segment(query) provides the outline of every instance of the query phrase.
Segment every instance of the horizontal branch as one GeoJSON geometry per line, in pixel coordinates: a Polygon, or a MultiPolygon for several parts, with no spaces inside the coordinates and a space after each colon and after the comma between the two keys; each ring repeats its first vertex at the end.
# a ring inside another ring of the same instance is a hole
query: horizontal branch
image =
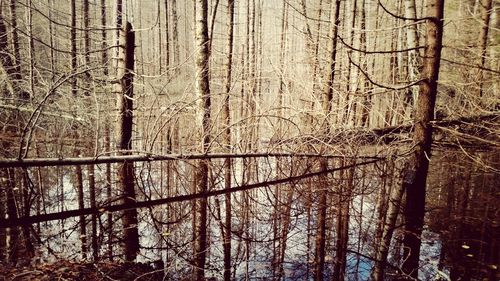
{"type": "Polygon", "coordinates": [[[132,209],[144,208],[149,207],[177,202],[181,202],[188,201],[222,195],[230,193],[252,190],[257,188],[281,184],[300,180],[351,168],[371,164],[380,161],[380,158],[367,161],[330,169],[276,180],[267,181],[234,187],[230,189],[225,189],[210,191],[203,193],[198,193],[176,196],[153,200],[143,201],[130,204],[109,205],[92,208],[85,208],[81,209],[31,216],[16,218],[0,219],[0,228],[6,228],[15,226],[28,225],[41,222],[65,219],[85,215],[98,214],[106,212],[114,212],[132,209]]]}
{"type": "MultiPolygon", "coordinates": [[[[346,156],[336,155],[325,155],[309,153],[270,153],[264,152],[262,153],[230,154],[229,153],[209,154],[176,154],[158,155],[154,154],[138,155],[103,156],[91,157],[65,158],[44,158],[6,159],[0,159],[0,168],[34,167],[57,166],[69,166],[95,164],[117,163],[128,162],[147,162],[173,160],[197,160],[201,159],[252,158],[275,157],[293,157],[316,158],[343,158],[346,156]]],[[[368,156],[356,156],[356,158],[377,159],[379,160],[383,158],[368,156]]]]}
{"type": "Polygon", "coordinates": [[[404,49],[388,50],[363,50],[355,47],[347,43],[341,36],[337,36],[337,37],[341,42],[344,46],[353,51],[362,53],[367,54],[388,54],[401,53],[413,51],[421,49],[425,49],[425,46],[419,46],[411,48],[404,49]]]}
{"type": "MultiPolygon", "coordinates": [[[[41,112],[42,115],[61,118],[66,119],[82,122],[85,120],[81,117],[77,117],[65,114],[59,113],[45,112],[41,112]]],[[[0,104],[0,108],[16,111],[33,113],[33,112],[37,110],[37,109],[32,108],[28,108],[20,106],[11,105],[7,104],[0,104]]]]}

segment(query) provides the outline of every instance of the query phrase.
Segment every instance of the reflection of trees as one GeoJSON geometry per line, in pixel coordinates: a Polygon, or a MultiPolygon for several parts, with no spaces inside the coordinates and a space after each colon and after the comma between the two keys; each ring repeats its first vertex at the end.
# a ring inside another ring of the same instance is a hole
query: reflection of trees
{"type": "Polygon", "coordinates": [[[477,159],[468,159],[464,161],[462,152],[456,151],[448,151],[434,155],[441,160],[436,163],[430,175],[429,211],[428,216],[430,230],[441,234],[442,245],[440,261],[440,269],[449,269],[451,280],[480,280],[484,278],[494,279],[499,250],[498,237],[500,237],[500,226],[498,222],[498,214],[499,210],[498,203],[500,199],[498,184],[499,176],[494,165],[498,163],[500,155],[496,152],[481,152],[476,154],[477,159]]]}

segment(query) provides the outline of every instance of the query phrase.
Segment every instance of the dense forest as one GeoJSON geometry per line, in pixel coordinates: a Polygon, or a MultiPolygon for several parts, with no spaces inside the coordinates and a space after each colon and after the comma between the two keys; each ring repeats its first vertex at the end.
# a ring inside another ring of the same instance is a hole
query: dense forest
{"type": "Polygon", "coordinates": [[[0,0],[0,280],[490,280],[500,280],[500,184],[500,1],[496,0],[97,0],[0,0]]]}

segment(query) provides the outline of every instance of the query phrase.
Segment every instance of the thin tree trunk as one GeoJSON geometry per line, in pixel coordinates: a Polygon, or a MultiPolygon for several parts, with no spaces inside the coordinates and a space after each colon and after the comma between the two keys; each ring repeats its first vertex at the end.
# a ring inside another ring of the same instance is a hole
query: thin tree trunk
{"type": "MultiPolygon", "coordinates": [[[[49,43],[50,51],[51,73],[51,82],[54,82],[56,74],[56,62],[55,49],[56,45],[54,40],[55,34],[55,27],[53,21],[49,19],[49,43]]],[[[49,0],[48,15],[50,19],[54,18],[53,17],[53,14],[54,0],[49,0]]]]}
{"type": "MultiPolygon", "coordinates": [[[[7,214],[9,218],[17,218],[18,214],[16,205],[15,186],[15,169],[7,169],[6,172],[7,176],[6,178],[7,180],[5,184],[6,192],[6,200],[7,214]]],[[[20,238],[19,228],[15,226],[8,229],[8,260],[12,265],[16,265],[18,261],[19,256],[19,252],[21,243],[20,238]]]]}
{"type": "Polygon", "coordinates": [[[33,98],[35,91],[35,85],[34,87],[35,79],[35,59],[34,55],[35,51],[34,47],[33,26],[32,0],[28,0],[27,11],[27,17],[28,39],[28,46],[29,62],[30,60],[29,67],[29,96],[33,98]]]}
{"type": "MultiPolygon", "coordinates": [[[[119,82],[116,86],[116,90],[118,109],[118,119],[116,131],[117,133],[117,148],[122,151],[131,150],[132,146],[133,110],[133,76],[135,57],[134,58],[135,38],[135,34],[130,23],[127,22],[121,36],[121,44],[123,47],[118,57],[117,72],[117,78],[119,82]]],[[[135,261],[140,248],[139,242],[137,212],[136,209],[125,210],[122,218],[125,259],[128,261],[135,261]]],[[[136,202],[134,178],[134,163],[126,162],[118,166],[118,181],[121,188],[123,201],[124,204],[132,204],[136,202]]],[[[130,152],[121,152],[122,155],[126,155],[130,152]]]]}
{"type": "MultiPolygon", "coordinates": [[[[328,74],[322,100],[323,115],[325,115],[325,121],[323,125],[322,131],[325,135],[329,135],[331,123],[330,120],[332,111],[333,93],[333,87],[335,79],[336,58],[337,52],[337,39],[341,0],[331,1],[331,8],[330,17],[331,21],[329,50],[330,54],[329,63],[328,74]]],[[[321,190],[317,190],[319,197],[318,216],[316,240],[314,279],[317,280],[323,280],[323,274],[325,258],[326,230],[326,223],[328,187],[328,183],[327,176],[322,176],[320,182],[321,190]]],[[[328,164],[327,160],[323,159],[320,162],[320,169],[324,171],[328,169],[328,164]]]]}
{"type": "MultiPolygon", "coordinates": [[[[207,19],[208,15],[208,5],[207,0],[195,0],[195,20],[196,24],[195,29],[196,55],[195,55],[197,75],[196,76],[196,92],[200,102],[199,106],[201,121],[202,148],[204,153],[208,153],[210,141],[211,104],[209,80],[209,44],[207,19]]],[[[199,280],[203,280],[205,276],[205,269],[207,245],[207,198],[195,200],[195,212],[198,216],[195,226],[195,244],[194,255],[196,268],[194,270],[194,279],[199,280]]],[[[196,191],[202,193],[208,191],[208,160],[201,160],[198,165],[196,173],[197,182],[196,191]]]]}
{"type": "MultiPolygon", "coordinates": [[[[283,1],[282,12],[281,34],[280,45],[280,67],[279,88],[278,92],[279,96],[279,100],[280,116],[285,119],[285,111],[284,113],[285,101],[284,102],[285,95],[284,90],[285,86],[284,75],[286,68],[285,69],[286,50],[287,46],[286,44],[288,24],[288,6],[286,2],[287,1],[283,1]]],[[[278,138],[283,138],[283,121],[279,120],[278,134],[278,138]]]]}
{"type": "MultiPolygon", "coordinates": [[[[17,11],[16,4],[17,0],[10,0],[10,5],[11,19],[10,23],[12,28],[11,27],[12,39],[12,43],[14,55],[13,67],[14,69],[13,75],[14,79],[17,83],[20,83],[22,79],[21,59],[18,30],[17,19],[17,11]]],[[[25,100],[29,99],[29,93],[21,89],[20,96],[21,100],[25,100]]]]}
{"type": "MultiPolygon", "coordinates": [[[[101,32],[101,47],[103,50],[101,53],[101,63],[103,67],[103,76],[107,77],[109,73],[108,66],[108,53],[106,50],[108,45],[107,42],[107,33],[106,28],[107,22],[107,18],[106,0],[101,0],[100,4],[101,12],[101,25],[103,28],[101,32]]],[[[109,260],[112,261],[113,259],[113,246],[112,242],[113,238],[113,214],[108,211],[106,220],[107,224],[106,228],[107,232],[107,255],[109,260]]],[[[110,203],[112,199],[112,194],[111,183],[112,177],[111,164],[107,163],[105,167],[105,180],[106,198],[110,203]]],[[[111,133],[110,124],[109,120],[106,120],[104,136],[104,146],[106,150],[110,151],[112,150],[111,143],[111,133]]]]}
{"type": "MultiPolygon", "coordinates": [[[[22,208],[22,215],[29,218],[31,209],[31,201],[30,199],[32,195],[30,191],[34,188],[29,186],[31,182],[27,168],[20,169],[20,176],[22,180],[21,182],[22,188],[21,196],[22,208]]],[[[34,256],[34,247],[31,240],[30,226],[25,225],[21,228],[23,235],[23,250],[24,250],[22,258],[23,258],[23,263],[30,263],[31,258],[34,256]]]]}
{"type": "Polygon", "coordinates": [[[172,18],[173,25],[172,28],[172,33],[173,53],[173,61],[176,65],[180,64],[180,57],[179,36],[178,26],[177,5],[177,0],[171,0],[172,18]]]}
{"type": "MultiPolygon", "coordinates": [[[[418,49],[414,49],[419,45],[419,42],[417,26],[413,20],[407,20],[406,23],[410,25],[407,28],[406,36],[406,40],[408,49],[413,49],[408,52],[408,64],[407,68],[409,81],[415,82],[419,77],[419,69],[421,65],[421,60],[420,55],[418,49]]],[[[406,18],[417,18],[416,13],[416,4],[415,0],[405,0],[405,14],[404,12],[406,18]]],[[[410,93],[406,93],[410,98],[404,100],[409,101],[416,101],[418,97],[419,90],[417,85],[409,89],[410,93]]],[[[411,109],[415,106],[412,104],[404,104],[410,107],[409,114],[406,114],[406,118],[411,118],[412,114],[411,109]]]]}
{"type": "MultiPolygon", "coordinates": [[[[334,273],[333,280],[345,280],[346,267],[349,223],[349,213],[351,198],[351,194],[353,189],[354,171],[354,167],[347,171],[347,177],[344,178],[345,171],[340,171],[341,177],[341,181],[345,183],[340,185],[341,189],[339,191],[339,199],[337,217],[337,232],[336,255],[336,262],[334,268],[334,273]]],[[[345,165],[343,161],[341,165],[345,165]]]]}
{"type": "MultiPolygon", "coordinates": [[[[229,154],[231,151],[231,121],[230,100],[231,82],[232,68],[233,50],[234,16],[234,0],[228,0],[227,14],[228,16],[227,47],[226,68],[224,87],[225,94],[223,106],[223,116],[225,128],[224,133],[224,143],[227,147],[226,150],[229,154]]],[[[231,194],[229,193],[225,195],[225,227],[223,241],[224,269],[224,281],[231,281],[231,242],[232,220],[232,215],[231,194]]],[[[224,162],[224,182],[226,190],[231,188],[231,159],[227,158],[224,162]]]]}
{"type": "MultiPolygon", "coordinates": [[[[168,4],[169,0],[164,0],[165,14],[165,26],[166,48],[166,52],[165,59],[167,70],[168,71],[170,67],[170,52],[171,54],[170,45],[170,39],[169,20],[169,6],[168,4]]],[[[174,9],[175,11],[175,6],[174,9]]]]}
{"type": "Polygon", "coordinates": [[[3,14],[3,8],[0,4],[0,61],[11,82],[14,97],[18,97],[21,102],[25,101],[29,98],[29,94],[21,88],[21,81],[22,77],[21,72],[21,68],[19,62],[20,57],[16,57],[19,53],[19,47],[17,31],[17,21],[15,11],[15,2],[11,2],[10,10],[11,8],[11,17],[8,23],[11,27],[12,41],[14,51],[14,55],[12,58],[9,47],[8,32],[7,27],[5,23],[7,22],[3,14]]]}
{"type": "MultiPolygon", "coordinates": [[[[480,7],[482,22],[482,26],[481,31],[479,37],[479,44],[481,48],[481,67],[485,69],[488,43],[489,26],[492,10],[492,0],[480,0],[480,7]]],[[[478,79],[479,83],[479,97],[482,97],[484,92],[483,86],[484,82],[484,74],[482,70],[480,70],[478,79]]]]}
{"type": "Polygon", "coordinates": [[[281,220],[282,224],[281,231],[280,235],[282,240],[280,244],[278,263],[278,269],[277,280],[282,280],[280,279],[285,278],[284,273],[284,265],[289,229],[291,222],[291,216],[290,218],[293,197],[294,193],[294,186],[292,186],[287,188],[285,199],[286,198],[284,208],[281,213],[281,220]]]}
{"type": "MultiPolygon", "coordinates": [[[[93,259],[96,262],[99,258],[99,251],[97,235],[97,215],[93,214],[91,217],[91,243],[93,259]]],[[[90,208],[96,208],[96,193],[95,176],[94,165],[88,165],[88,176],[90,203],[90,208]]]]}
{"type": "MultiPolygon", "coordinates": [[[[81,210],[85,208],[84,199],[84,195],[83,176],[81,166],[77,164],[75,173],[76,175],[76,184],[78,199],[78,208],[81,210]]],[[[87,257],[87,242],[86,223],[85,216],[80,214],[79,218],[80,238],[82,257],[85,260],[87,257]]],[[[79,154],[79,151],[76,151],[77,155],[79,154]]]]}
{"type": "MultiPolygon", "coordinates": [[[[345,108],[343,113],[343,117],[341,117],[340,122],[344,122],[345,125],[349,125],[349,114],[351,110],[351,104],[350,100],[355,98],[351,97],[351,92],[354,85],[352,77],[352,63],[348,61],[347,66],[346,75],[347,73],[346,82],[346,89],[345,108]]],[[[353,46],[354,40],[356,23],[357,5],[358,0],[352,0],[345,3],[349,3],[352,7],[351,11],[350,26],[349,25],[350,31],[349,36],[347,41],[350,46],[353,46]]]]}
{"type": "MultiPolygon", "coordinates": [[[[381,214],[379,214],[380,234],[377,234],[375,259],[375,263],[372,275],[373,281],[380,281],[385,280],[385,272],[387,263],[387,259],[391,242],[396,226],[397,219],[400,212],[401,204],[404,191],[401,184],[397,185],[393,188],[394,166],[394,162],[388,162],[386,175],[387,181],[387,188],[392,191],[388,193],[390,199],[384,203],[384,207],[380,206],[381,210],[380,209],[381,214]]],[[[382,202],[386,200],[382,198],[382,202]]]]}
{"type": "Polygon", "coordinates": [[[413,136],[413,141],[415,145],[412,156],[408,159],[406,171],[403,176],[403,186],[406,192],[406,204],[404,209],[405,219],[405,233],[403,241],[405,258],[402,267],[403,273],[413,278],[417,278],[418,274],[422,228],[423,228],[425,208],[426,182],[427,178],[432,139],[432,128],[430,123],[434,118],[434,110],[437,91],[437,83],[439,75],[440,60],[442,47],[443,25],[444,0],[428,0],[427,5],[427,16],[431,18],[426,23],[427,30],[426,33],[426,45],[423,64],[423,77],[424,81],[420,84],[419,93],[416,109],[415,130],[413,136]]]}
{"type": "MultiPolygon", "coordinates": [[[[77,54],[76,27],[76,0],[71,0],[70,7],[71,5],[71,23],[70,36],[71,46],[70,55],[71,69],[72,73],[75,73],[77,68],[77,54]]],[[[77,97],[77,81],[76,77],[73,76],[70,81],[71,85],[71,90],[73,97],[77,97]]]]}

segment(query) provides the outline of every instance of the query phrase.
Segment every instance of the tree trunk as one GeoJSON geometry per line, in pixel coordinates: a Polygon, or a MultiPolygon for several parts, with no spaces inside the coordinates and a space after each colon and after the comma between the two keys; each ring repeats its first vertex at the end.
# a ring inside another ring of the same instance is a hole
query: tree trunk
{"type": "Polygon", "coordinates": [[[34,57],[35,50],[33,32],[33,17],[32,4],[32,0],[29,0],[27,4],[27,12],[26,10],[27,18],[28,39],[28,43],[29,67],[29,97],[33,97],[35,92],[34,84],[35,82],[35,55],[34,57]]]}
{"type": "MultiPolygon", "coordinates": [[[[211,102],[209,80],[209,49],[208,26],[207,21],[208,5],[207,0],[195,0],[195,19],[196,23],[195,30],[196,53],[195,57],[196,63],[196,92],[200,102],[198,107],[201,120],[202,149],[204,153],[209,153],[210,136],[211,102]]],[[[207,198],[202,198],[195,201],[195,212],[198,216],[195,225],[195,243],[194,256],[195,260],[194,279],[199,280],[203,280],[205,275],[205,269],[207,245],[207,198]]],[[[208,192],[208,160],[201,160],[198,165],[196,174],[197,182],[196,191],[201,193],[208,192]]]]}
{"type": "MultiPolygon", "coordinates": [[[[17,20],[17,13],[16,4],[17,0],[10,0],[11,23],[10,21],[11,27],[13,52],[14,52],[14,59],[13,63],[14,75],[13,74],[14,80],[18,83],[20,83],[22,79],[21,64],[21,58],[19,40],[17,20]]],[[[27,100],[30,94],[23,90],[21,90],[20,95],[21,100],[27,100]]],[[[20,89],[22,88],[17,88],[20,89]]]]}
{"type": "Polygon", "coordinates": [[[172,28],[172,33],[173,53],[173,61],[177,66],[180,62],[180,50],[178,37],[179,37],[178,25],[177,6],[176,0],[171,0],[172,18],[173,25],[172,28]]]}
{"type": "MultiPolygon", "coordinates": [[[[106,220],[107,224],[106,228],[107,232],[107,256],[110,261],[114,260],[113,259],[113,247],[112,243],[113,237],[113,214],[108,211],[106,220]]],[[[102,43],[101,47],[103,50],[101,54],[101,63],[103,67],[103,76],[107,77],[109,73],[108,64],[108,52],[106,51],[108,46],[107,41],[107,32],[104,27],[101,32],[101,37],[102,43]]],[[[111,164],[107,163],[105,167],[105,180],[106,198],[110,203],[112,199],[111,181],[112,177],[111,164]]],[[[110,121],[106,120],[104,136],[104,148],[109,151],[113,150],[112,149],[111,140],[111,136],[110,121]]],[[[107,17],[106,0],[101,0],[100,4],[101,12],[101,24],[103,27],[107,25],[107,17]]]]}
{"type": "MultiPolygon", "coordinates": [[[[479,37],[479,43],[481,50],[481,67],[485,69],[486,63],[487,50],[488,44],[488,40],[489,26],[492,10],[492,0],[480,0],[480,7],[482,22],[482,26],[481,31],[479,37]]],[[[479,85],[479,97],[482,97],[484,92],[483,85],[484,74],[482,70],[479,70],[479,79],[478,77],[479,85]]]]}
{"type": "Polygon", "coordinates": [[[429,157],[431,156],[432,130],[430,123],[434,118],[434,110],[437,91],[437,83],[439,75],[440,60],[442,47],[443,25],[444,0],[429,0],[427,3],[427,16],[431,18],[426,23],[426,45],[423,63],[423,77],[424,81],[420,83],[419,94],[416,109],[415,130],[413,136],[414,147],[413,153],[408,160],[406,169],[403,176],[403,186],[406,192],[406,204],[404,209],[405,221],[405,233],[403,241],[404,247],[404,262],[402,266],[403,273],[413,278],[417,278],[418,274],[422,228],[424,223],[425,207],[426,183],[429,165],[429,157]]]}
{"type": "MultiPolygon", "coordinates": [[[[71,5],[71,23],[70,36],[71,46],[70,55],[71,69],[72,73],[75,73],[77,68],[77,54],[76,27],[76,0],[71,0],[70,7],[71,5]]],[[[73,76],[70,81],[71,85],[71,90],[73,97],[77,97],[77,80],[75,76],[73,76]]]]}
{"type": "MultiPolygon", "coordinates": [[[[93,261],[97,261],[99,257],[99,251],[97,235],[97,215],[93,214],[91,217],[91,242],[93,261]]],[[[95,172],[94,165],[87,165],[88,171],[88,178],[90,206],[92,208],[96,208],[96,195],[95,176],[95,172]]]]}
{"type": "MultiPolygon", "coordinates": [[[[7,169],[2,169],[0,172],[0,217],[5,218],[7,214],[6,206],[7,192],[9,188],[7,185],[9,182],[7,169]]],[[[0,263],[5,263],[8,256],[7,239],[7,228],[0,228],[0,263]]]]}
{"type": "MultiPolygon", "coordinates": [[[[331,18],[329,51],[330,53],[328,73],[327,79],[322,99],[323,114],[325,115],[325,119],[322,130],[322,134],[329,135],[331,123],[330,120],[332,111],[333,93],[333,87],[335,79],[335,72],[337,49],[336,51],[340,8],[341,0],[331,1],[331,9],[330,20],[331,18]]],[[[326,230],[327,197],[328,195],[328,177],[325,175],[321,177],[320,183],[321,189],[317,191],[319,197],[318,216],[316,240],[314,279],[317,280],[323,280],[323,274],[325,258],[326,230]]],[[[320,159],[320,169],[324,171],[328,169],[328,163],[326,159],[320,159]]]]}
{"type": "MultiPolygon", "coordinates": [[[[372,277],[374,281],[380,281],[385,280],[385,272],[389,250],[393,234],[396,228],[397,219],[400,212],[401,203],[404,191],[401,185],[396,185],[395,188],[391,188],[393,184],[394,164],[393,162],[388,162],[386,176],[388,179],[387,185],[390,191],[389,194],[389,200],[385,201],[384,207],[380,206],[379,222],[380,226],[379,234],[377,234],[375,260],[375,264],[373,270],[372,277]]],[[[386,200],[385,198],[381,198],[382,202],[386,200]]]]}
{"type": "MultiPolygon", "coordinates": [[[[81,166],[77,164],[75,173],[76,175],[76,182],[75,184],[77,189],[78,201],[78,209],[82,210],[85,208],[84,201],[84,193],[83,178],[81,166]]],[[[80,214],[79,219],[80,237],[82,257],[85,260],[87,257],[87,242],[86,223],[85,216],[80,214]]],[[[79,154],[79,151],[76,151],[77,155],[79,154]]]]}
{"type": "MultiPolygon", "coordinates": [[[[21,84],[21,69],[16,56],[10,56],[11,52],[9,48],[8,32],[7,27],[5,23],[7,22],[3,14],[3,8],[0,4],[0,62],[9,78],[12,87],[13,93],[12,91],[13,97],[18,97],[21,102],[29,98],[29,94],[22,89],[21,84]]],[[[15,2],[11,4],[11,12],[13,15],[10,20],[8,24],[12,26],[12,39],[14,50],[14,54],[19,54],[19,50],[15,51],[16,45],[18,49],[19,47],[17,36],[17,22],[15,18],[15,2]]],[[[5,96],[6,92],[2,94],[5,96]]]]}
{"type": "MultiPolygon", "coordinates": [[[[224,135],[224,143],[226,146],[226,150],[229,154],[231,151],[231,121],[230,98],[232,67],[233,51],[234,15],[234,0],[228,0],[227,15],[228,15],[227,48],[228,48],[226,60],[226,74],[224,86],[225,94],[223,108],[223,115],[225,128],[224,135]]],[[[223,241],[224,269],[224,281],[231,281],[231,241],[232,217],[231,194],[229,193],[225,195],[225,227],[223,241]]],[[[231,159],[227,158],[224,162],[224,179],[225,189],[231,189],[231,159]]]]}
{"type": "MultiPolygon", "coordinates": [[[[168,4],[169,0],[164,0],[165,12],[165,26],[166,48],[165,63],[166,61],[167,74],[170,67],[170,53],[171,53],[170,49],[169,22],[169,6],[168,4]]],[[[160,41],[160,45],[161,47],[161,43],[160,41]]]]}
{"type": "MultiPolygon", "coordinates": [[[[121,35],[120,42],[122,47],[118,57],[117,72],[117,80],[116,90],[118,110],[117,135],[117,147],[120,154],[125,155],[130,153],[125,151],[132,149],[133,108],[133,82],[134,60],[135,36],[131,23],[127,22],[121,35]]],[[[128,261],[134,261],[139,251],[139,243],[137,213],[136,209],[125,210],[122,218],[125,259],[128,261]]],[[[118,166],[118,182],[121,188],[123,201],[124,204],[132,204],[136,202],[134,178],[134,163],[126,162],[118,166]]]]}
{"type": "MultiPolygon", "coordinates": [[[[337,217],[337,232],[336,255],[336,262],[334,268],[334,280],[345,280],[346,267],[349,229],[349,212],[351,200],[351,194],[353,189],[355,168],[353,167],[347,171],[347,177],[344,178],[345,171],[340,171],[341,177],[341,181],[345,183],[340,185],[341,189],[339,191],[339,199],[337,217]]],[[[341,165],[344,165],[344,160],[341,165]]]]}
{"type": "MultiPolygon", "coordinates": [[[[418,36],[417,27],[412,20],[407,20],[408,27],[407,28],[406,37],[407,45],[408,49],[415,49],[408,52],[408,63],[407,67],[408,71],[408,77],[411,82],[416,81],[419,77],[419,69],[421,64],[421,60],[419,52],[416,48],[419,44],[419,40],[418,36]]],[[[404,12],[406,18],[416,18],[416,5],[415,0],[405,0],[405,14],[404,12]]],[[[413,101],[417,100],[419,90],[417,85],[409,89],[410,93],[406,93],[410,98],[404,100],[409,101],[413,101]]],[[[407,119],[411,117],[411,109],[409,113],[410,114],[406,114],[407,119]]],[[[414,104],[404,104],[412,108],[414,104]]]]}

